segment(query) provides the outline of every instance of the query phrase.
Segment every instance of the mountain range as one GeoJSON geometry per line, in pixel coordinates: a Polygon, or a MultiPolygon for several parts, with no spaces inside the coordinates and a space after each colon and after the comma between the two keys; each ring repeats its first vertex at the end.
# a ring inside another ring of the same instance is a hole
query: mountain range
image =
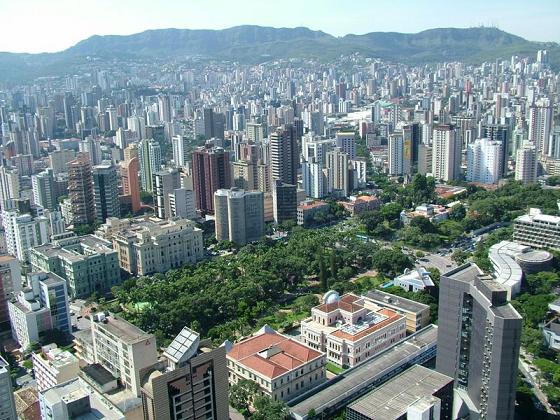
{"type": "Polygon", "coordinates": [[[257,63],[282,58],[314,58],[320,60],[329,60],[344,54],[358,52],[385,60],[415,64],[457,60],[474,63],[499,59],[509,59],[514,53],[521,56],[534,55],[538,49],[548,49],[551,63],[556,68],[560,67],[560,45],[553,42],[534,42],[492,27],[456,28],[444,28],[432,29],[413,34],[390,32],[373,32],[362,35],[348,35],[340,37],[302,27],[292,28],[277,28],[245,25],[219,30],[159,29],[123,36],[111,35],[90,37],[61,52],[36,54],[0,53],[0,81],[18,81],[40,76],[67,74],[79,66],[83,66],[93,57],[101,59],[123,58],[128,59],[140,58],[177,59],[196,57],[203,59],[221,59],[247,63],[257,63]]]}

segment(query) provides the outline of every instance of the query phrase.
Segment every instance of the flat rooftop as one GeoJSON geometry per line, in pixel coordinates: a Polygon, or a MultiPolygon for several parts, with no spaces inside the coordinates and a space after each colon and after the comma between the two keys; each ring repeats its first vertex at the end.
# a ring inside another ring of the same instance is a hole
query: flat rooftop
{"type": "Polygon", "coordinates": [[[100,321],[94,322],[98,327],[109,332],[128,344],[131,344],[148,339],[153,338],[153,334],[149,334],[122,318],[113,315],[109,315],[104,319],[108,322],[100,321]]]}
{"type": "Polygon", "coordinates": [[[421,303],[417,302],[385,292],[376,289],[367,292],[364,297],[376,303],[400,309],[407,312],[419,313],[429,308],[429,306],[421,303]]]}
{"type": "Polygon", "coordinates": [[[453,378],[447,376],[435,371],[419,365],[414,365],[399,375],[393,378],[358,400],[350,404],[348,408],[369,418],[373,418],[377,420],[393,420],[405,415],[409,407],[431,396],[440,389],[453,382],[453,378]]]}
{"type": "Polygon", "coordinates": [[[404,360],[417,354],[422,348],[435,345],[437,341],[437,326],[431,325],[405,339],[371,359],[345,372],[326,383],[322,390],[312,390],[308,392],[309,397],[291,406],[290,411],[298,418],[304,418],[311,409],[321,412],[352,396],[369,384],[380,378],[404,360]]]}

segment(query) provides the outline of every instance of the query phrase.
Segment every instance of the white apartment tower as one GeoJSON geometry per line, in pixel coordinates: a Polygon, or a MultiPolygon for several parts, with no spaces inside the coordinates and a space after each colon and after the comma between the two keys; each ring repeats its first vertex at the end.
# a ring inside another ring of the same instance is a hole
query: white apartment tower
{"type": "Polygon", "coordinates": [[[524,142],[523,146],[517,150],[516,159],[515,180],[523,182],[525,184],[535,183],[537,178],[537,148],[532,142],[524,142]]]}
{"type": "Polygon", "coordinates": [[[478,139],[467,147],[467,173],[466,180],[472,182],[477,182],[485,184],[496,184],[500,178],[502,171],[502,156],[503,146],[501,141],[492,141],[486,138],[478,139]]]}
{"type": "Polygon", "coordinates": [[[458,179],[460,175],[461,155],[461,146],[459,138],[454,127],[450,125],[440,125],[433,128],[432,157],[432,169],[433,177],[437,180],[449,181],[458,179]]]}

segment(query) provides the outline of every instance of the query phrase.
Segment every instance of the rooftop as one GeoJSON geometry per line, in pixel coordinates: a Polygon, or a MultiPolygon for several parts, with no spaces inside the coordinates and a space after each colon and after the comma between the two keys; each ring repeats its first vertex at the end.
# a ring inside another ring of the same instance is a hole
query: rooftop
{"type": "Polygon", "coordinates": [[[417,302],[375,289],[370,291],[366,293],[364,297],[372,301],[377,304],[389,307],[398,309],[403,311],[410,312],[418,313],[423,311],[429,308],[429,306],[421,303],[417,302]]]}
{"type": "Polygon", "coordinates": [[[453,382],[454,379],[435,371],[419,365],[414,365],[399,375],[391,379],[373,391],[348,406],[348,408],[365,416],[379,420],[391,420],[399,418],[405,415],[409,407],[430,397],[436,392],[447,385],[453,382]]]}
{"type": "Polygon", "coordinates": [[[408,357],[412,357],[429,346],[435,346],[437,339],[437,327],[432,325],[411,336],[406,338],[399,343],[354,368],[347,371],[337,377],[337,380],[328,382],[322,390],[314,390],[303,396],[303,400],[291,405],[290,411],[299,419],[303,418],[312,408],[319,413],[327,408],[335,405],[341,401],[350,399],[362,389],[380,378],[408,357]]]}
{"type": "Polygon", "coordinates": [[[560,225],[560,217],[556,216],[548,215],[543,214],[541,210],[536,208],[531,208],[528,214],[522,215],[515,219],[515,222],[525,222],[523,223],[539,222],[549,224],[560,225]]]}
{"type": "Polygon", "coordinates": [[[103,321],[94,322],[98,327],[109,332],[128,344],[132,344],[152,338],[153,338],[153,334],[149,334],[122,318],[112,315],[107,315],[103,321]]]}
{"type": "Polygon", "coordinates": [[[230,358],[268,378],[272,379],[290,372],[302,365],[318,358],[323,357],[321,353],[293,339],[274,332],[265,331],[235,344],[227,354],[227,357],[230,358]]]}

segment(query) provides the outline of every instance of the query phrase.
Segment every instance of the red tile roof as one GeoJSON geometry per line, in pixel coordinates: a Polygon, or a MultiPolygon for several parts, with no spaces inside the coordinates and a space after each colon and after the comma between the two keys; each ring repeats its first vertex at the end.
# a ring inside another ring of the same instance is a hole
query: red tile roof
{"type": "Polygon", "coordinates": [[[238,343],[234,344],[227,356],[242,365],[257,372],[263,376],[272,379],[289,372],[321,356],[321,353],[292,339],[276,333],[264,333],[246,339],[238,343]],[[258,354],[274,346],[280,351],[267,358],[260,354],[258,354]]]}

